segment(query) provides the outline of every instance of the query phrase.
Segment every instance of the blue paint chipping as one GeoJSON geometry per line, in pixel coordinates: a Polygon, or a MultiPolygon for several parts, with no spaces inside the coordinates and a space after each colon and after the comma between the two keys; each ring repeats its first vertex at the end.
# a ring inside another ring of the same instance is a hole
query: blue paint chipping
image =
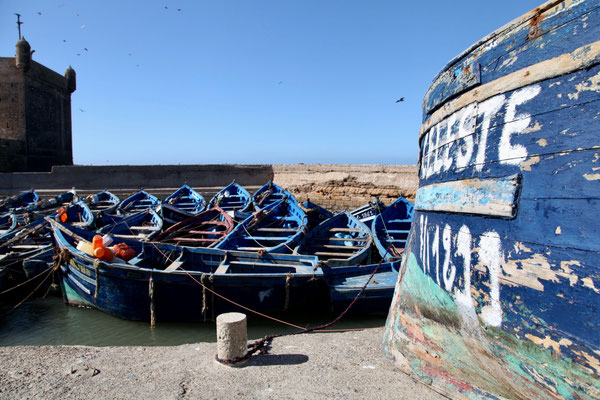
{"type": "Polygon", "coordinates": [[[384,337],[385,353],[403,368],[439,387],[468,398],[600,398],[600,227],[593,218],[600,213],[600,150],[598,143],[600,108],[600,54],[597,41],[600,36],[600,5],[597,1],[547,2],[515,24],[509,24],[456,58],[436,77],[423,103],[424,131],[420,141],[420,178],[413,223],[384,337]],[[526,79],[530,71],[551,72],[553,59],[568,53],[577,64],[560,76],[550,75],[504,90],[507,74],[528,70],[509,79],[526,79]],[[491,81],[498,91],[458,109],[443,106],[491,81]],[[481,65],[479,83],[453,93],[452,82],[460,80],[469,65],[481,65]],[[497,207],[512,207],[511,218],[498,218],[497,207]]]}

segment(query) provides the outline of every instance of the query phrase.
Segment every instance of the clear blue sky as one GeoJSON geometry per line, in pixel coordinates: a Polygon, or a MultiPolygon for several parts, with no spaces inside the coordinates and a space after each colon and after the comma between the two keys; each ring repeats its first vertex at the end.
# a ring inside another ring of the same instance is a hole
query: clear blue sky
{"type": "Polygon", "coordinates": [[[321,163],[368,163],[407,164],[417,162],[417,135],[421,120],[421,101],[434,76],[452,58],[490,32],[539,5],[541,1],[521,0],[490,1],[474,0],[454,1],[256,0],[252,1],[148,0],[122,1],[24,0],[0,0],[0,56],[11,57],[18,37],[14,13],[21,13],[23,34],[35,51],[34,60],[62,74],[70,64],[77,71],[77,90],[72,96],[74,163],[84,164],[321,163]],[[404,103],[394,103],[399,97],[406,97],[404,103]]]}

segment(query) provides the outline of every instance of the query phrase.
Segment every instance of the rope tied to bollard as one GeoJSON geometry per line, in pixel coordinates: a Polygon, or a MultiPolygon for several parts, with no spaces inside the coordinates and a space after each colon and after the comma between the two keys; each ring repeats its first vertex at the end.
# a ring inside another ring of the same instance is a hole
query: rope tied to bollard
{"type": "Polygon", "coordinates": [[[318,326],[310,328],[306,328],[296,332],[281,334],[276,334],[268,335],[247,345],[247,353],[243,356],[230,359],[223,359],[215,355],[215,360],[225,365],[234,365],[238,363],[246,361],[256,354],[257,355],[268,354],[271,348],[272,341],[276,338],[280,337],[297,335],[309,333],[322,330],[334,325],[344,317],[356,302],[366,289],[368,285],[385,259],[390,249],[388,248],[382,258],[373,271],[359,292],[352,301],[340,315],[328,323],[318,326]]]}

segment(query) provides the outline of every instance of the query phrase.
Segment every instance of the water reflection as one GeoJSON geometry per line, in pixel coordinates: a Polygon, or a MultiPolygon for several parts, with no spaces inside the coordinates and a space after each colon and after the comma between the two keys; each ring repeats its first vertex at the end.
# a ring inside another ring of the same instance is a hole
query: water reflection
{"type": "MultiPolygon", "coordinates": [[[[159,323],[152,330],[148,323],[127,321],[116,318],[98,310],[65,305],[61,297],[48,297],[44,299],[35,299],[25,303],[12,312],[12,305],[0,304],[0,346],[31,345],[77,345],[100,346],[163,346],[202,342],[216,342],[215,323],[159,323]]],[[[253,319],[248,321],[248,335],[251,340],[268,334],[294,332],[296,329],[263,319],[253,319]]],[[[385,317],[346,317],[331,329],[341,329],[382,326],[385,322],[385,317]]],[[[290,316],[287,321],[300,326],[315,326],[329,321],[333,316],[303,317],[290,316]]]]}

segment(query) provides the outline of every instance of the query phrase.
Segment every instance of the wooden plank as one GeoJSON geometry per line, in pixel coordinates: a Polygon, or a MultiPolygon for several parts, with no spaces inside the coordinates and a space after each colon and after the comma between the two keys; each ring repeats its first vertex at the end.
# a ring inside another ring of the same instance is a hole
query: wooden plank
{"type": "Polygon", "coordinates": [[[183,263],[183,261],[179,261],[175,260],[163,271],[167,272],[174,271],[181,267],[181,266],[183,263]]]}
{"type": "Polygon", "coordinates": [[[217,274],[223,274],[227,273],[228,269],[229,269],[229,265],[224,263],[223,263],[218,266],[214,273],[217,274]]]}
{"type": "Polygon", "coordinates": [[[280,228],[262,227],[264,228],[260,228],[256,229],[256,231],[267,232],[296,232],[297,230],[298,229],[290,228],[280,228]]]}
{"type": "Polygon", "coordinates": [[[353,254],[344,253],[338,252],[315,252],[314,254],[318,256],[330,256],[334,257],[339,256],[345,256],[344,259],[346,259],[353,255],[353,254]]]}
{"type": "Polygon", "coordinates": [[[299,266],[297,265],[288,264],[274,263],[264,263],[260,262],[244,261],[231,261],[230,263],[231,265],[235,264],[242,265],[263,266],[274,267],[297,268],[299,266]]]}
{"type": "Polygon", "coordinates": [[[188,232],[189,234],[208,235],[221,235],[225,232],[221,231],[209,231],[193,230],[189,230],[188,232]]]}
{"type": "Polygon", "coordinates": [[[455,99],[446,103],[444,106],[432,113],[431,117],[424,122],[419,133],[419,139],[433,126],[460,109],[474,102],[481,102],[493,96],[533,84],[538,82],[567,74],[594,65],[597,61],[596,57],[600,50],[600,40],[578,48],[573,51],[519,70],[475,88],[455,99]]]}
{"type": "Polygon", "coordinates": [[[340,249],[357,250],[361,250],[365,248],[364,246],[353,246],[335,245],[321,244],[314,247],[321,248],[325,248],[340,249]]]}
{"type": "Polygon", "coordinates": [[[351,228],[332,228],[328,230],[330,231],[328,232],[362,232],[362,230],[361,229],[351,228]]]}
{"type": "Polygon", "coordinates": [[[28,245],[22,244],[20,245],[14,245],[9,247],[12,249],[20,249],[24,250],[29,249],[36,249],[45,247],[48,245],[28,245]]]}
{"type": "Polygon", "coordinates": [[[119,234],[112,234],[111,232],[111,236],[115,237],[126,238],[134,238],[138,239],[145,236],[142,234],[133,235],[119,234]]]}
{"type": "Polygon", "coordinates": [[[368,237],[351,238],[342,238],[330,237],[328,238],[316,238],[317,240],[322,241],[353,241],[358,242],[367,241],[368,239],[368,237]]]}
{"type": "Polygon", "coordinates": [[[179,237],[175,237],[173,238],[165,239],[172,242],[178,241],[176,242],[189,242],[193,243],[208,242],[217,241],[221,239],[219,238],[193,238],[179,237]]]}
{"type": "Polygon", "coordinates": [[[505,178],[491,179],[469,179],[457,181],[444,182],[421,187],[417,191],[415,205],[415,210],[424,211],[440,211],[456,213],[461,213],[510,218],[516,214],[517,206],[517,194],[520,187],[520,183],[517,174],[505,178]]]}
{"type": "Polygon", "coordinates": [[[265,237],[243,235],[245,236],[242,236],[248,240],[267,241],[285,241],[289,240],[289,237],[288,236],[284,237],[265,237]]]}

